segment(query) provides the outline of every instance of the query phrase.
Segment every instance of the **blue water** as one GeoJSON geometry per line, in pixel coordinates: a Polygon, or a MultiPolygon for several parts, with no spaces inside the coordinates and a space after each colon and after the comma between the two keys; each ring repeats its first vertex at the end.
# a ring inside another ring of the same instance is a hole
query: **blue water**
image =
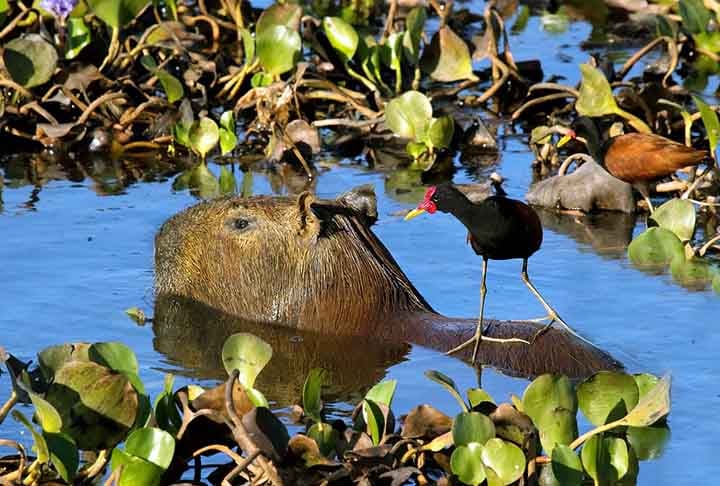
{"type": "MultiPolygon", "coordinates": [[[[173,193],[170,180],[135,184],[116,196],[98,196],[92,182],[53,181],[44,185],[35,203],[26,204],[32,196],[32,186],[11,187],[6,180],[0,217],[0,309],[0,345],[24,361],[46,346],[62,342],[122,340],[137,353],[142,378],[152,395],[161,389],[164,370],[178,368],[154,349],[152,327],[139,327],[122,312],[133,305],[152,313],[153,235],[166,218],[197,201],[187,193],[173,193]]],[[[668,275],[650,276],[631,267],[621,251],[602,254],[566,235],[546,229],[543,247],[530,261],[530,274],[539,289],[572,327],[624,362],[631,370],[673,375],[672,411],[669,421],[673,436],[661,459],[641,463],[639,485],[699,484],[720,473],[720,465],[714,453],[720,426],[714,419],[720,411],[720,363],[717,358],[720,336],[715,327],[720,310],[720,297],[709,291],[693,292],[674,284],[668,275]]],[[[316,193],[328,198],[359,184],[372,183],[377,191],[380,221],[374,229],[420,291],[438,311],[451,316],[476,316],[481,261],[465,243],[465,228],[449,215],[438,214],[403,223],[397,212],[410,207],[385,195],[383,174],[368,172],[346,163],[321,175],[316,193]]],[[[388,368],[384,374],[399,381],[394,408],[398,415],[421,403],[430,403],[451,415],[459,411],[455,400],[440,387],[422,376],[424,370],[437,369],[454,378],[462,390],[476,385],[476,373],[467,365],[434,351],[415,346],[405,360],[388,368]]],[[[560,36],[543,33],[538,18],[532,18],[524,34],[510,38],[516,60],[542,56],[545,73],[563,73],[571,83],[578,79],[577,64],[587,57],[575,47],[589,35],[590,27],[582,22],[572,23],[568,32],[560,36]]],[[[526,318],[542,316],[542,308],[519,280],[519,261],[493,262],[489,265],[487,315],[499,318],[526,318]]],[[[505,189],[514,197],[523,198],[531,180],[531,156],[524,136],[508,134],[502,126],[498,134],[503,154],[497,169],[506,178],[505,189]]],[[[511,393],[521,394],[527,382],[487,370],[483,376],[483,386],[498,400],[508,400],[511,393]]],[[[255,174],[253,185],[254,194],[272,193],[267,177],[255,174]]],[[[0,427],[2,438],[24,433],[11,418],[0,427]]],[[[0,401],[7,399],[10,385],[7,374],[0,375],[0,401]]],[[[346,411],[351,405],[341,401],[332,407],[346,411]]],[[[196,384],[213,385],[212,379],[193,379],[196,384]]],[[[461,170],[454,181],[471,182],[461,170]]],[[[191,381],[180,375],[177,385],[191,381]]],[[[644,229],[640,220],[634,232],[644,229]]]]}

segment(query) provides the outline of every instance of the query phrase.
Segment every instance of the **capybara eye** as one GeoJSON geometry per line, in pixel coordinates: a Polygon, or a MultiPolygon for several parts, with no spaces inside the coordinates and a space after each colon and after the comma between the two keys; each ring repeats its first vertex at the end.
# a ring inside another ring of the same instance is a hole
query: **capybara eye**
{"type": "Polygon", "coordinates": [[[245,219],[241,218],[239,218],[234,220],[233,224],[234,228],[238,230],[242,230],[246,229],[249,225],[249,221],[245,219]]]}

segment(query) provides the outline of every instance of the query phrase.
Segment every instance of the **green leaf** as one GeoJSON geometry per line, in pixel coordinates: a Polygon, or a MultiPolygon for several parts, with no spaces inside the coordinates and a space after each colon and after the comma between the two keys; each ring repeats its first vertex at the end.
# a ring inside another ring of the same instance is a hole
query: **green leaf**
{"type": "Polygon", "coordinates": [[[427,153],[428,153],[429,149],[425,143],[421,142],[415,142],[411,141],[406,144],[406,151],[414,160],[418,159],[427,153]]]}
{"type": "Polygon", "coordinates": [[[698,96],[693,96],[694,101],[700,112],[706,131],[710,147],[711,153],[715,153],[717,148],[718,140],[720,133],[720,121],[717,113],[713,110],[703,101],[698,96]]]}
{"type": "Polygon", "coordinates": [[[252,34],[248,29],[244,28],[239,28],[238,30],[241,36],[242,40],[245,59],[244,66],[249,66],[253,61],[255,57],[255,39],[252,34]]]}
{"type": "Polygon", "coordinates": [[[492,469],[499,477],[506,486],[518,480],[524,473],[526,461],[523,451],[515,445],[498,438],[490,438],[482,447],[481,455],[484,465],[492,469]]]}
{"type": "MultiPolygon", "coordinates": [[[[231,195],[235,193],[237,189],[237,185],[235,177],[233,173],[224,166],[222,166],[220,170],[219,185],[219,191],[223,194],[231,195]]],[[[222,144],[222,135],[224,129],[221,133],[221,146],[222,144]]]]}
{"type": "Polygon", "coordinates": [[[480,484],[486,479],[486,475],[481,456],[483,445],[476,443],[469,443],[471,444],[456,447],[451,456],[450,464],[453,473],[464,483],[472,486],[476,486],[480,484]]]}
{"type": "Polygon", "coordinates": [[[388,408],[391,407],[393,398],[397,384],[397,380],[386,380],[376,384],[365,394],[365,399],[370,400],[377,403],[386,405],[388,408]]]}
{"type": "Polygon", "coordinates": [[[415,91],[409,91],[390,101],[386,106],[385,111],[386,123],[395,135],[413,140],[417,142],[423,141],[432,117],[432,106],[428,98],[422,93],[415,91]]]}
{"type": "Polygon", "coordinates": [[[670,430],[666,424],[644,427],[628,427],[626,431],[626,436],[628,441],[639,460],[649,460],[657,458],[661,456],[670,438],[670,430]]]}
{"type": "Polygon", "coordinates": [[[71,361],[90,361],[88,354],[90,345],[85,343],[76,343],[74,344],[67,344],[50,346],[38,353],[38,359],[41,371],[46,381],[54,381],[54,377],[58,370],[71,361]]]}
{"type": "Polygon", "coordinates": [[[14,81],[26,88],[30,88],[44,84],[50,80],[57,66],[58,56],[55,47],[38,34],[25,34],[4,44],[3,59],[6,69],[14,81]]]}
{"type": "Polygon", "coordinates": [[[323,405],[321,398],[321,391],[322,385],[327,373],[323,368],[313,368],[308,374],[303,386],[302,399],[304,413],[309,417],[316,422],[322,422],[321,414],[323,405]]]}
{"type": "Polygon", "coordinates": [[[465,403],[456,386],[454,381],[446,375],[438,371],[434,370],[429,370],[425,372],[425,376],[446,388],[453,396],[457,400],[461,407],[464,412],[468,412],[469,410],[466,403],[465,403]]]}
{"type": "Polygon", "coordinates": [[[403,37],[402,33],[397,32],[388,36],[385,44],[379,47],[379,53],[382,63],[394,70],[398,70],[401,68],[402,60],[402,43],[403,37]]]}
{"type": "Polygon", "coordinates": [[[359,39],[358,35],[353,26],[338,17],[325,17],[322,22],[323,29],[331,45],[340,55],[343,62],[346,63],[353,58],[358,47],[359,39]]]}
{"type": "Polygon", "coordinates": [[[385,426],[385,418],[381,408],[377,403],[371,400],[365,399],[364,398],[362,406],[363,418],[365,421],[367,428],[367,433],[371,438],[374,445],[378,445],[383,438],[385,426]]]}
{"type": "Polygon", "coordinates": [[[125,443],[125,452],[139,458],[145,459],[163,469],[167,469],[172,461],[175,448],[175,439],[168,433],[158,428],[150,427],[134,430],[128,437],[125,443]]]}
{"type": "MultiPolygon", "coordinates": [[[[188,186],[194,194],[199,195],[201,198],[208,199],[215,197],[219,194],[220,189],[219,182],[212,172],[208,168],[205,162],[199,162],[189,173],[189,177],[187,181],[188,186]]],[[[173,185],[174,189],[178,190],[175,183],[173,185]]]]}
{"type": "Polygon", "coordinates": [[[607,371],[600,371],[580,384],[577,389],[577,393],[579,408],[585,416],[593,425],[598,426],[623,418],[638,404],[639,392],[637,384],[632,376],[624,373],[607,371]]]}
{"type": "Polygon", "coordinates": [[[137,307],[132,307],[125,310],[125,313],[135,322],[139,325],[144,325],[147,319],[147,318],[143,310],[137,307]]]}
{"type": "Polygon", "coordinates": [[[141,458],[131,455],[120,449],[116,448],[112,450],[111,461],[111,467],[113,471],[122,466],[123,468],[118,482],[118,486],[131,486],[140,485],[155,486],[160,484],[160,480],[164,472],[162,468],[153,463],[141,458]]]}
{"type": "Polygon", "coordinates": [[[552,471],[554,476],[562,486],[580,486],[584,477],[582,464],[580,459],[576,453],[566,445],[562,444],[557,444],[552,452],[552,471]]]}
{"type": "Polygon", "coordinates": [[[215,122],[211,118],[203,117],[193,123],[188,135],[191,148],[204,159],[208,153],[217,145],[219,138],[219,131],[215,122]]]}
{"type": "Polygon", "coordinates": [[[684,258],[684,251],[682,243],[679,239],[672,231],[658,227],[651,227],[639,235],[632,241],[628,247],[628,258],[635,266],[651,268],[665,267],[671,263],[676,257],[684,258]]]}
{"type": "Polygon", "coordinates": [[[7,15],[10,10],[8,0],[0,0],[0,27],[2,27],[6,19],[7,15]]]}
{"type": "Polygon", "coordinates": [[[245,388],[245,391],[252,404],[256,407],[260,407],[269,408],[269,403],[264,395],[260,391],[255,388],[245,388]]]}
{"type": "Polygon", "coordinates": [[[83,17],[71,17],[66,19],[67,39],[65,49],[65,59],[71,60],[78,56],[82,49],[89,45],[91,40],[91,34],[90,30],[85,23],[83,17]]]}
{"type": "Polygon", "coordinates": [[[634,374],[633,377],[638,387],[639,393],[639,400],[642,400],[648,392],[654,389],[654,388],[660,380],[657,376],[647,373],[641,373],[639,374],[634,374]]]}
{"type": "Polygon", "coordinates": [[[169,103],[173,103],[178,100],[182,99],[184,95],[184,90],[180,81],[164,69],[159,69],[153,74],[158,78],[166,94],[169,103]]]}
{"type": "MultiPolygon", "coordinates": [[[[221,152],[222,155],[226,155],[234,150],[238,143],[237,137],[234,131],[230,131],[223,128],[219,129],[219,140],[221,152]]],[[[223,174],[221,170],[220,181],[222,190],[222,181],[223,174]]],[[[227,174],[233,175],[226,170],[227,174]]],[[[234,186],[234,179],[233,184],[234,186]]]]}
{"type": "Polygon", "coordinates": [[[57,433],[61,431],[62,427],[62,420],[55,407],[43,398],[36,394],[28,392],[28,394],[35,408],[35,412],[37,420],[44,432],[49,433],[57,433]]]}
{"type": "Polygon", "coordinates": [[[714,276],[713,267],[705,259],[694,257],[687,259],[682,255],[673,260],[670,266],[671,274],[674,280],[683,286],[695,289],[704,289],[710,284],[714,276]]]}
{"type": "Polygon", "coordinates": [[[654,211],[651,217],[660,227],[672,231],[682,241],[686,241],[691,240],[695,230],[696,216],[695,209],[692,202],[685,199],[679,199],[673,198],[663,204],[654,211]]]}
{"type": "Polygon", "coordinates": [[[551,455],[555,447],[559,444],[568,445],[577,438],[578,434],[576,412],[558,406],[557,408],[549,410],[535,424],[539,430],[540,440],[543,448],[549,456],[551,455]]]}
{"type": "Polygon", "coordinates": [[[257,72],[252,76],[251,81],[251,85],[253,88],[264,87],[269,86],[273,81],[272,75],[264,72],[257,72]]]}
{"type": "Polygon", "coordinates": [[[427,17],[426,9],[422,6],[416,6],[408,14],[406,18],[406,29],[403,34],[402,43],[404,57],[408,60],[411,65],[417,64],[420,57],[420,43],[422,39],[422,35],[427,17]]]}
{"type": "Polygon", "coordinates": [[[298,31],[302,15],[302,9],[299,5],[291,3],[277,3],[264,10],[258,19],[256,26],[256,35],[259,36],[266,32],[269,29],[275,26],[284,26],[294,31],[298,31]]]}
{"type": "Polygon", "coordinates": [[[13,410],[11,413],[14,419],[26,427],[33,437],[34,443],[33,449],[34,449],[37,455],[37,460],[43,464],[47,463],[50,459],[50,455],[46,441],[43,435],[36,430],[28,419],[18,410],[13,410]]]}
{"type": "Polygon", "coordinates": [[[618,108],[609,83],[602,71],[588,64],[581,64],[580,67],[582,78],[578,97],[575,104],[578,114],[591,117],[597,117],[615,113],[618,108]]]}
{"type": "Polygon", "coordinates": [[[430,119],[431,120],[427,134],[427,139],[432,146],[439,148],[447,148],[452,140],[454,129],[454,119],[450,116],[442,116],[444,117],[430,119]]]}
{"type": "Polygon", "coordinates": [[[253,388],[256,378],[272,357],[272,348],[268,343],[257,337],[248,333],[236,333],[227,338],[223,346],[222,353],[222,360],[228,375],[232,374],[234,369],[238,369],[239,373],[238,381],[246,388],[253,388]]]}
{"type": "Polygon", "coordinates": [[[491,419],[479,412],[462,412],[455,417],[452,428],[453,441],[456,446],[469,444],[475,442],[480,444],[484,444],[490,439],[495,437],[495,426],[491,419]]]}
{"type": "Polygon", "coordinates": [[[72,484],[79,465],[79,452],[73,440],[69,435],[61,433],[49,433],[45,432],[44,436],[49,452],[51,461],[55,469],[58,473],[67,483],[72,484]]]}
{"type": "Polygon", "coordinates": [[[649,391],[644,395],[624,418],[623,425],[638,427],[650,426],[669,413],[670,409],[670,390],[671,380],[669,375],[666,375],[649,391]]]}
{"type": "Polygon", "coordinates": [[[97,16],[109,26],[117,29],[125,26],[131,22],[150,2],[149,0],[86,0],[89,6],[97,16]]]}
{"type": "Polygon", "coordinates": [[[99,364],[118,372],[126,372],[136,374],[139,372],[139,368],[136,356],[132,349],[125,345],[119,342],[102,342],[92,344],[88,350],[88,355],[91,360],[99,364]]]}
{"type": "Polygon", "coordinates": [[[182,424],[182,420],[174,399],[173,389],[174,375],[167,373],[164,380],[164,389],[162,393],[157,396],[154,407],[154,416],[158,426],[174,435],[177,433],[182,424]]]}
{"type": "Polygon", "coordinates": [[[701,33],[707,30],[707,26],[711,18],[711,13],[706,9],[702,0],[680,0],[678,7],[679,12],[682,19],[682,25],[684,29],[693,34],[701,33]]]}
{"type": "Polygon", "coordinates": [[[309,429],[307,435],[314,440],[317,444],[321,454],[326,457],[333,457],[335,450],[337,441],[339,437],[338,431],[334,429],[331,425],[321,422],[317,422],[309,429]]]}
{"type": "Polygon", "coordinates": [[[291,29],[283,25],[275,25],[268,28],[256,37],[256,49],[257,55],[264,70],[274,76],[278,76],[293,69],[296,64],[301,51],[301,38],[297,31],[291,29]]]}
{"type": "Polygon", "coordinates": [[[472,63],[469,49],[466,43],[447,25],[441,28],[433,37],[430,45],[425,48],[421,62],[421,66],[424,72],[428,73],[432,79],[442,82],[450,82],[467,79],[476,79],[472,69],[472,63]]]}
{"type": "Polygon", "coordinates": [[[466,394],[471,408],[474,408],[484,402],[488,402],[494,404],[496,403],[490,394],[481,388],[472,388],[467,390],[466,394]]]}
{"type": "Polygon", "coordinates": [[[564,376],[548,374],[544,374],[536,378],[524,391],[522,402],[523,411],[529,416],[536,425],[540,424],[543,417],[550,411],[560,407],[573,413],[577,412],[577,402],[574,389],[568,378],[564,376]]]}

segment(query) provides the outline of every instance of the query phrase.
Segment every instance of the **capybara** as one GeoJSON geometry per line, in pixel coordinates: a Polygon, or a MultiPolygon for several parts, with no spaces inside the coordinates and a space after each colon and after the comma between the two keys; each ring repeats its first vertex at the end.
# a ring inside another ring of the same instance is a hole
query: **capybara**
{"type": "MultiPolygon", "coordinates": [[[[228,197],[200,203],[181,212],[164,223],[155,240],[156,290],[159,302],[192,302],[255,325],[282,326],[316,335],[362,337],[377,343],[414,343],[445,352],[468,340],[475,331],[476,320],[448,318],[437,313],[409,281],[386,248],[369,228],[377,217],[374,191],[364,186],[339,196],[336,200],[319,200],[307,191],[296,197],[228,197]]],[[[548,372],[565,374],[572,378],[582,378],[602,369],[614,369],[622,366],[611,356],[554,327],[539,337],[533,344],[483,342],[477,361],[513,375],[531,377],[548,372]]],[[[533,322],[488,320],[483,334],[497,338],[516,337],[530,341],[542,325],[533,322]]],[[[175,340],[184,333],[173,319],[156,318],[155,333],[166,335],[170,325],[175,340]]],[[[211,332],[214,322],[210,320],[200,330],[196,321],[186,330],[189,340],[193,334],[211,332]]],[[[229,329],[226,321],[222,331],[224,335],[244,329],[229,329]]]]}

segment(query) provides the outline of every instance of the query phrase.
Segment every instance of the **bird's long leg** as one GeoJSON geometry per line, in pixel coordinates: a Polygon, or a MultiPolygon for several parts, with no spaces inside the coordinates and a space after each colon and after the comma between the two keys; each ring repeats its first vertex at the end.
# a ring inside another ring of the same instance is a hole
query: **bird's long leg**
{"type": "Polygon", "coordinates": [[[488,258],[483,257],[482,274],[480,292],[481,301],[480,308],[480,312],[474,337],[470,339],[458,346],[450,350],[445,354],[449,355],[455,353],[474,343],[475,345],[472,357],[472,364],[475,364],[480,342],[484,340],[489,342],[506,343],[511,343],[515,342],[519,343],[530,344],[528,341],[517,338],[495,338],[484,336],[482,334],[482,329],[485,299],[487,291],[486,282],[488,258]]]}
{"type": "Polygon", "coordinates": [[[597,347],[594,343],[581,336],[570,327],[546,301],[534,286],[530,280],[527,270],[528,260],[525,258],[522,266],[521,277],[523,281],[536,298],[540,301],[548,313],[549,323],[534,335],[531,341],[534,343],[537,338],[548,330],[556,320],[558,322],[572,334],[582,340],[595,347],[597,347]]]}
{"type": "Polygon", "coordinates": [[[650,214],[654,213],[654,208],[651,201],[649,193],[649,187],[647,183],[636,183],[632,185],[638,191],[645,200],[649,208],[650,214]]]}

